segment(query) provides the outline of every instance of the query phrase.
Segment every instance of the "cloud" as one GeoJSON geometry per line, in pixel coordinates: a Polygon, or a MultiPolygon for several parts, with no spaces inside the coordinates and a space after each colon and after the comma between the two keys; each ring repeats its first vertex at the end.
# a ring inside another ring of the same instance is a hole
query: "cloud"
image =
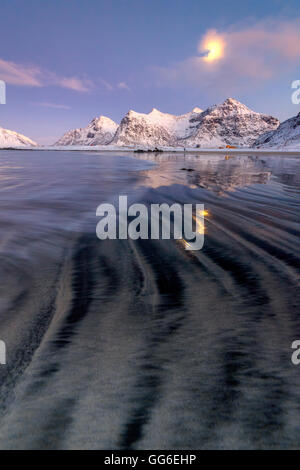
{"type": "Polygon", "coordinates": [[[19,86],[32,87],[47,87],[54,86],[71,90],[83,93],[87,93],[99,87],[109,92],[111,92],[117,89],[130,90],[129,86],[124,82],[120,82],[115,86],[114,86],[102,78],[93,81],[85,77],[79,77],[75,76],[67,77],[59,75],[55,73],[36,66],[26,65],[16,63],[4,60],[0,58],[0,80],[4,80],[8,84],[19,86]]]}
{"type": "Polygon", "coordinates": [[[70,109],[70,106],[66,105],[53,103],[49,102],[33,102],[32,104],[36,106],[46,107],[50,108],[59,109],[70,109]]]}
{"type": "Polygon", "coordinates": [[[107,91],[111,92],[116,90],[117,89],[125,90],[130,91],[130,89],[128,85],[124,82],[120,82],[115,85],[115,84],[113,85],[103,79],[98,79],[98,81],[107,91]]]}
{"type": "Polygon", "coordinates": [[[90,80],[86,79],[82,79],[75,77],[61,77],[54,75],[53,76],[53,80],[50,80],[53,84],[60,87],[69,89],[74,91],[83,92],[88,92],[92,90],[94,86],[92,82],[90,80]]]}
{"type": "Polygon", "coordinates": [[[99,79],[98,81],[100,82],[102,86],[104,86],[105,89],[110,92],[114,90],[114,88],[110,83],[103,79],[99,79]]]}
{"type": "Polygon", "coordinates": [[[122,89],[120,90],[125,90],[130,91],[130,87],[124,82],[120,82],[117,84],[117,88],[122,89]]]}
{"type": "Polygon", "coordinates": [[[13,62],[6,61],[0,58],[0,75],[1,79],[10,84],[21,86],[26,86],[39,87],[43,86],[41,79],[41,71],[36,67],[25,66],[21,66],[13,62]]]}
{"type": "Polygon", "coordinates": [[[80,92],[87,92],[91,91],[94,85],[91,81],[85,78],[69,77],[60,76],[52,72],[47,71],[35,66],[24,65],[4,60],[0,58],[0,79],[4,80],[6,83],[18,86],[41,87],[52,86],[56,86],[80,92]]]}
{"type": "Polygon", "coordinates": [[[274,20],[269,20],[244,28],[231,28],[225,31],[208,30],[201,39],[198,45],[198,55],[188,58],[169,67],[155,67],[156,81],[158,85],[189,86],[202,89],[222,89],[227,91],[247,88],[250,84],[253,85],[291,71],[299,65],[300,53],[300,17],[290,21],[274,20]],[[206,60],[211,56],[207,44],[211,44],[213,60],[206,60]]]}

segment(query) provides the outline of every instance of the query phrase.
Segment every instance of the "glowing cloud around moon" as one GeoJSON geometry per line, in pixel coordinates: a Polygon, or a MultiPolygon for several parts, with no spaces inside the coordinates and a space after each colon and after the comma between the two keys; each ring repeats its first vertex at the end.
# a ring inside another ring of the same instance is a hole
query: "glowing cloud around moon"
{"type": "Polygon", "coordinates": [[[206,55],[202,58],[207,62],[211,62],[216,61],[224,57],[225,43],[223,37],[213,30],[207,33],[202,40],[199,45],[198,51],[206,55]]]}

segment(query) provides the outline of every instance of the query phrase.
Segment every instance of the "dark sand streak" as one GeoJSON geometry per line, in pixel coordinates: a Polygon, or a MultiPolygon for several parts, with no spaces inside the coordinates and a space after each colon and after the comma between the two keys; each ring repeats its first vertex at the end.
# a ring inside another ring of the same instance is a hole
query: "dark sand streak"
{"type": "MultiPolygon", "coordinates": [[[[244,156],[233,161],[222,159],[206,162],[205,158],[189,157],[188,164],[194,172],[180,172],[185,156],[165,159],[158,155],[159,166],[134,174],[133,180],[140,185],[129,193],[132,185],[130,170],[138,161],[118,160],[116,165],[112,156],[98,158],[83,155],[77,168],[76,160],[66,161],[66,170],[71,182],[79,175],[76,192],[51,161],[39,181],[48,181],[45,193],[37,191],[37,199],[24,202],[27,211],[35,207],[39,214],[26,225],[21,238],[15,226],[14,209],[9,210],[10,192],[4,194],[7,198],[6,220],[9,244],[2,263],[3,284],[2,331],[9,343],[9,366],[1,371],[0,399],[3,411],[0,422],[0,447],[4,449],[92,449],[299,448],[300,373],[290,362],[292,340],[300,338],[299,295],[300,270],[300,165],[292,159],[286,164],[265,158],[265,162],[244,156]],[[204,203],[208,213],[204,249],[198,252],[187,252],[181,240],[98,240],[95,235],[95,209],[98,203],[114,197],[117,191],[130,195],[131,200],[145,203],[172,202],[204,203]],[[89,220],[78,228],[73,222],[79,214],[89,220]],[[292,174],[290,186],[286,185],[286,174],[292,174]],[[27,252],[16,251],[29,243],[27,252]],[[67,219],[72,225],[62,228],[67,219]],[[54,230],[50,223],[54,212],[54,230]]],[[[24,177],[25,193],[29,183],[24,177]]],[[[36,160],[38,170],[42,161],[36,160]]]]}

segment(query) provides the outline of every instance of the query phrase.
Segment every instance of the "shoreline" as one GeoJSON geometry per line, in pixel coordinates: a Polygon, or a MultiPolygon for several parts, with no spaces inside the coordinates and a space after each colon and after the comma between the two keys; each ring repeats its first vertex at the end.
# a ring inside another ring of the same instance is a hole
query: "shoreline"
{"type": "Polygon", "coordinates": [[[283,150],[285,149],[264,149],[242,148],[228,149],[224,148],[220,149],[212,148],[188,148],[184,149],[180,148],[169,148],[169,147],[153,149],[149,149],[137,148],[101,146],[92,148],[89,146],[67,146],[63,147],[47,146],[35,147],[14,147],[0,148],[0,151],[68,151],[79,151],[99,153],[111,152],[132,153],[156,153],[154,154],[161,153],[174,153],[203,154],[201,155],[210,154],[221,154],[232,155],[237,154],[242,155],[247,154],[256,155],[254,154],[267,155],[287,155],[300,156],[300,149],[291,150],[291,149],[283,150]]]}

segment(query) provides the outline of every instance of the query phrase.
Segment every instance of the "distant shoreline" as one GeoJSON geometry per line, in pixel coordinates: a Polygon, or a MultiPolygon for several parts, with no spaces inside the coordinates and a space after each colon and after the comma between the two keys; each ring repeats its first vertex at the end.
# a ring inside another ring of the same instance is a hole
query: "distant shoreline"
{"type": "Polygon", "coordinates": [[[0,148],[0,151],[8,150],[35,151],[79,151],[99,153],[112,152],[137,153],[177,153],[200,154],[222,154],[226,155],[243,154],[249,154],[253,155],[257,154],[264,155],[287,155],[300,156],[300,150],[294,150],[290,149],[286,150],[282,149],[264,149],[242,148],[229,149],[224,148],[220,149],[208,148],[188,148],[184,149],[180,148],[164,148],[150,149],[121,147],[101,146],[97,147],[83,146],[65,146],[63,147],[47,146],[35,147],[14,147],[0,148]]]}

